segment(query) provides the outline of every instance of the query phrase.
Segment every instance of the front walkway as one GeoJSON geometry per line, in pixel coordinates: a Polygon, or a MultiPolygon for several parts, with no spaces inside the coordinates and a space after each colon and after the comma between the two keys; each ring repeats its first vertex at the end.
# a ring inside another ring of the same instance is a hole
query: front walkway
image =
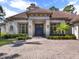
{"type": "Polygon", "coordinates": [[[48,40],[44,38],[38,37],[40,38],[34,38],[31,40],[26,41],[26,43],[21,44],[17,46],[16,44],[14,47],[14,44],[7,45],[0,47],[0,59],[12,59],[10,58],[17,59],[79,59],[79,40],[48,40]]]}

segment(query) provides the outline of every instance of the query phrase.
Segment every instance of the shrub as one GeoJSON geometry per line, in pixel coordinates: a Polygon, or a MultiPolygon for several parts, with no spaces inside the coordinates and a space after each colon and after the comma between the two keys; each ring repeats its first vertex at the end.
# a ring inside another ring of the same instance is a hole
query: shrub
{"type": "Polygon", "coordinates": [[[17,37],[17,40],[25,40],[27,38],[25,37],[17,37]]]}
{"type": "Polygon", "coordinates": [[[1,33],[1,37],[5,35],[7,34],[3,32],[1,32],[1,33]]]}
{"type": "Polygon", "coordinates": [[[6,39],[19,37],[28,37],[28,35],[26,34],[6,34],[2,36],[1,37],[5,39],[6,39]]]}
{"type": "Polygon", "coordinates": [[[26,39],[32,39],[32,37],[28,37],[27,35],[26,39]]]}
{"type": "Polygon", "coordinates": [[[18,37],[21,36],[25,37],[23,36],[29,36],[26,34],[17,34],[18,37]]]}
{"type": "Polygon", "coordinates": [[[16,34],[4,34],[6,35],[2,36],[2,38],[7,39],[12,38],[16,38],[17,37],[16,34]]]}
{"type": "Polygon", "coordinates": [[[32,38],[30,37],[26,37],[28,36],[24,37],[16,37],[17,40],[27,40],[32,38]]]}
{"type": "Polygon", "coordinates": [[[11,38],[11,35],[9,34],[4,34],[6,35],[2,36],[2,38],[6,39],[11,38]]]}
{"type": "Polygon", "coordinates": [[[50,39],[76,39],[75,35],[67,35],[63,36],[50,36],[46,38],[50,39]]]}
{"type": "Polygon", "coordinates": [[[68,39],[66,38],[71,39],[76,39],[76,36],[74,35],[65,35],[65,39],[68,39]]]}

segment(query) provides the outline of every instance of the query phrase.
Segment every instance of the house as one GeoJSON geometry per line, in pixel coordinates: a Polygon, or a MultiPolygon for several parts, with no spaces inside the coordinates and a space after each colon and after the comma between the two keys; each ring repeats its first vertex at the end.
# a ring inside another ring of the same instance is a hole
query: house
{"type": "Polygon", "coordinates": [[[69,30],[70,31],[65,32],[64,30],[64,32],[62,31],[59,33],[64,34],[62,33],[67,34],[75,34],[75,35],[78,40],[79,36],[78,37],[79,33],[79,15],[74,14],[61,11],[53,11],[46,9],[41,8],[35,5],[36,4],[31,4],[28,8],[28,10],[24,12],[18,14],[7,18],[6,19],[4,22],[5,23],[0,24],[1,32],[5,32],[11,34],[13,34],[24,33],[29,35],[29,37],[38,36],[47,36],[57,34],[56,29],[56,25],[62,22],[66,22],[67,23],[71,26],[69,30]]]}

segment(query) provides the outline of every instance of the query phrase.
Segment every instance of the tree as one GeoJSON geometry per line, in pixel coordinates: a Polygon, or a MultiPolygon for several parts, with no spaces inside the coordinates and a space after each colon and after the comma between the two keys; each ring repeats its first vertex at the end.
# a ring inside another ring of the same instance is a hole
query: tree
{"type": "Polygon", "coordinates": [[[3,10],[2,6],[0,6],[0,21],[3,21],[4,19],[5,14],[3,10]]]}
{"type": "Polygon", "coordinates": [[[54,6],[53,6],[48,9],[55,11],[59,11],[59,9],[54,6]]]}
{"type": "Polygon", "coordinates": [[[3,9],[1,5],[0,8],[0,12],[3,13],[3,9]]]}
{"type": "MultiPolygon", "coordinates": [[[[1,5],[0,8],[0,23],[3,22],[5,14],[3,11],[3,9],[1,5]]],[[[0,40],[1,38],[1,27],[0,29],[0,40]]]]}
{"type": "Polygon", "coordinates": [[[70,5],[66,6],[63,10],[64,11],[73,13],[75,9],[76,8],[72,5],[70,5]]]}
{"type": "Polygon", "coordinates": [[[67,23],[63,22],[59,24],[58,24],[56,28],[56,31],[59,32],[64,31],[62,32],[66,31],[65,32],[69,30],[70,27],[67,23]]]}

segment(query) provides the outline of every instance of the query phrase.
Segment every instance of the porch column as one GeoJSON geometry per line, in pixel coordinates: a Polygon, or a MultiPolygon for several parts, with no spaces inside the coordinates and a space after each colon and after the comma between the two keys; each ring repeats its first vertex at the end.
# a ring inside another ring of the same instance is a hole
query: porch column
{"type": "Polygon", "coordinates": [[[72,26],[72,34],[74,34],[74,26],[72,26]]]}
{"type": "Polygon", "coordinates": [[[18,28],[18,24],[19,23],[15,22],[14,21],[13,26],[14,27],[13,32],[14,34],[18,34],[19,33],[18,28]]]}
{"type": "Polygon", "coordinates": [[[28,21],[28,33],[29,37],[32,37],[33,35],[33,31],[32,20],[30,18],[28,21]]]}
{"type": "Polygon", "coordinates": [[[74,24],[74,34],[76,37],[76,39],[79,39],[79,25],[78,24],[74,24]]]}
{"type": "Polygon", "coordinates": [[[50,34],[50,20],[47,19],[46,22],[46,26],[45,24],[46,28],[45,27],[46,30],[46,36],[47,38],[50,34]]]}

